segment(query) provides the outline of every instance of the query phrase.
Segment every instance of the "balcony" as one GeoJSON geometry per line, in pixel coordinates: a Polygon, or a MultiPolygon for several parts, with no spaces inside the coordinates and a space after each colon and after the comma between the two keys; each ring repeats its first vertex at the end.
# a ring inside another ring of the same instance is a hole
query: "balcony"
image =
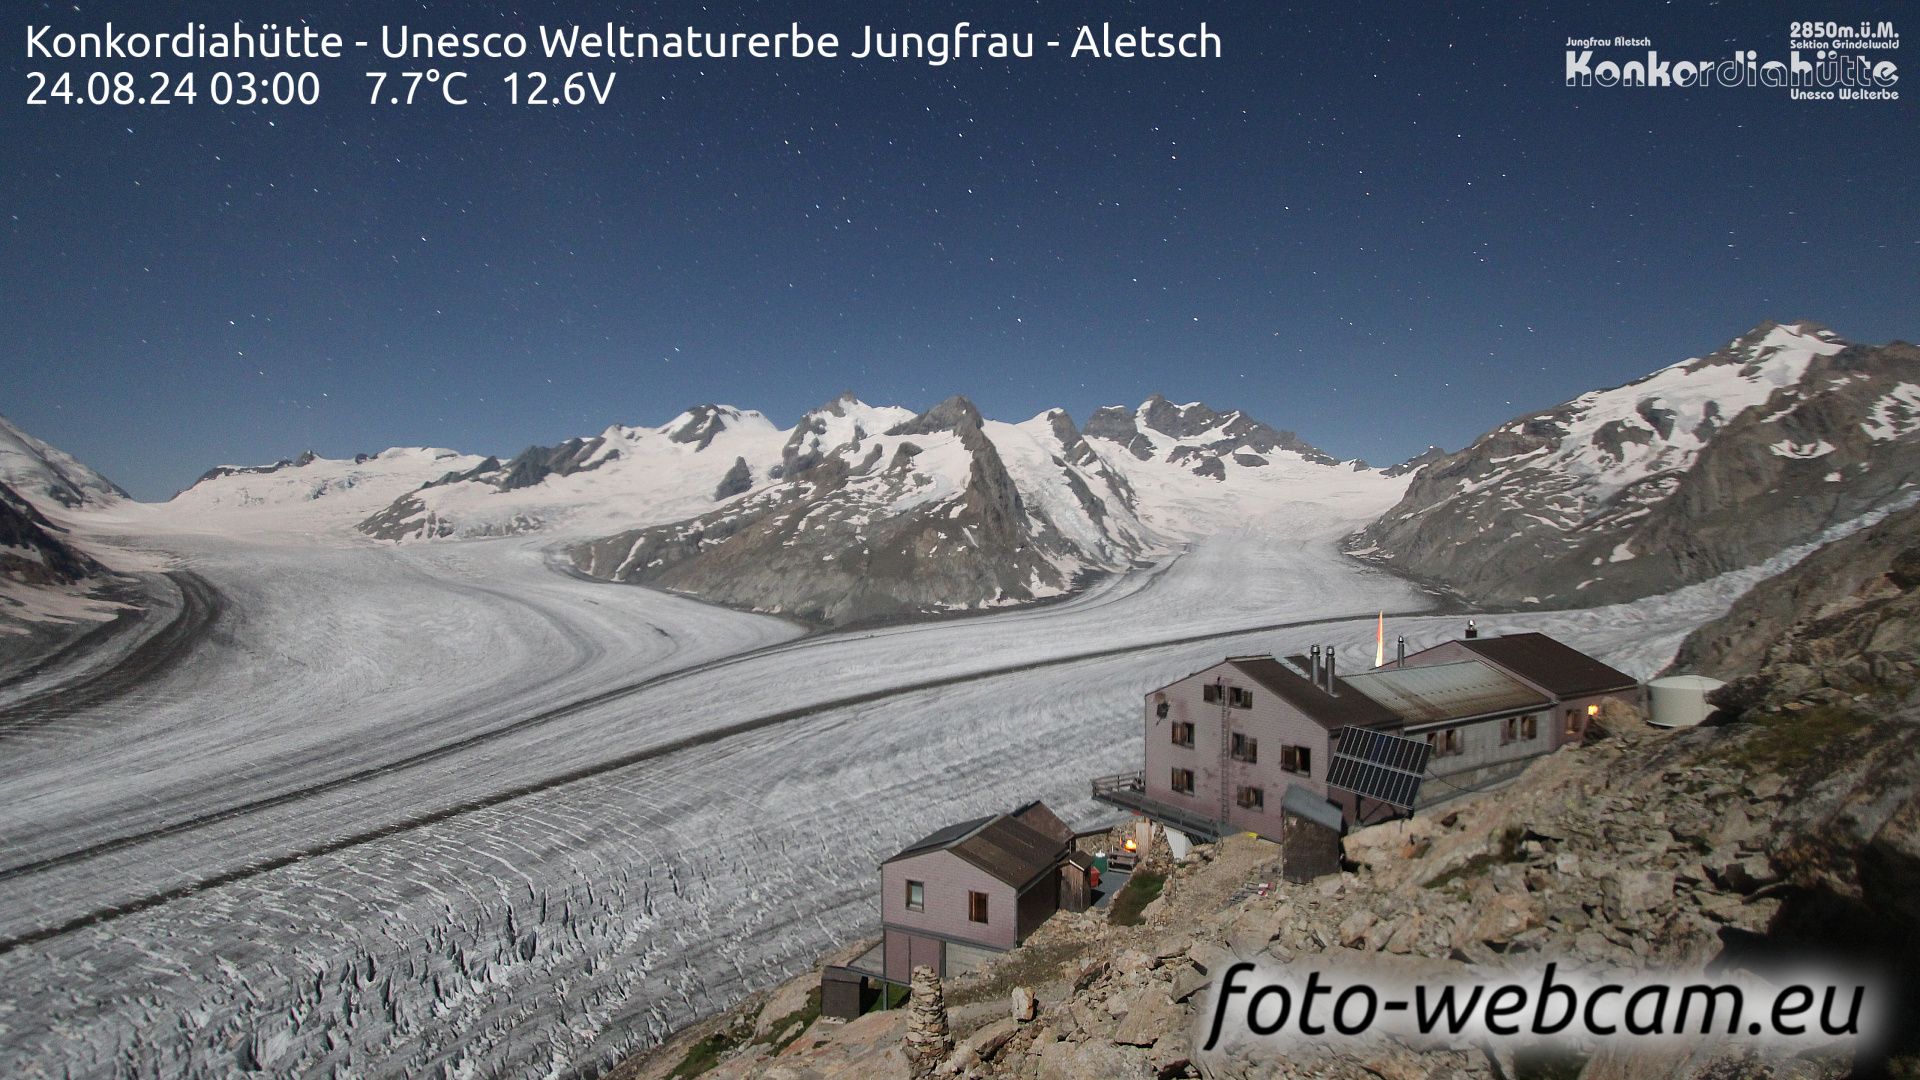
{"type": "Polygon", "coordinates": [[[1223,824],[1187,809],[1170,805],[1148,797],[1145,790],[1144,777],[1140,771],[1096,778],[1090,784],[1093,799],[1140,814],[1183,833],[1197,841],[1208,842],[1217,841],[1226,830],[1223,824]]]}

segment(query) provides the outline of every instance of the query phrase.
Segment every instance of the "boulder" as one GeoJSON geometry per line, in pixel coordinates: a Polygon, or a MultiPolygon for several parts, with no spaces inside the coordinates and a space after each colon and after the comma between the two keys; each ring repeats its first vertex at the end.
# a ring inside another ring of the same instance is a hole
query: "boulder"
{"type": "Polygon", "coordinates": [[[1033,1020],[1036,1014],[1037,1004],[1034,993],[1029,987],[1017,986],[1011,991],[1010,998],[1012,1020],[1023,1023],[1033,1020]]]}
{"type": "Polygon", "coordinates": [[[1652,912],[1672,899],[1677,877],[1673,871],[1617,869],[1603,883],[1604,910],[1608,918],[1616,924],[1637,924],[1652,912]]]}
{"type": "Polygon", "coordinates": [[[1336,939],[1340,945],[1351,948],[1359,948],[1366,944],[1367,931],[1379,921],[1370,910],[1360,909],[1348,915],[1339,925],[1336,930],[1336,939]]]}

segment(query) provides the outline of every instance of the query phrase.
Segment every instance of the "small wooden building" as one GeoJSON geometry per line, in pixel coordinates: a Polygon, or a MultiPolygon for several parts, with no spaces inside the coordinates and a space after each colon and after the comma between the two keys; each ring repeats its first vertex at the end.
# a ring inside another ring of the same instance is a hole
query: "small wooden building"
{"type": "Polygon", "coordinates": [[[1013,813],[979,818],[936,831],[888,859],[881,866],[885,978],[906,984],[914,967],[926,965],[946,977],[951,953],[955,950],[1001,952],[1013,949],[1061,906],[1061,867],[1071,848],[1072,832],[1043,803],[1030,803],[1013,813]]]}

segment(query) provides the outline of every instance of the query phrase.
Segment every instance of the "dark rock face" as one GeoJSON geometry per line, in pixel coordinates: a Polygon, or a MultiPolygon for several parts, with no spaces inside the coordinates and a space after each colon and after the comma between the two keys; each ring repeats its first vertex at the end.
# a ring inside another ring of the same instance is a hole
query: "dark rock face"
{"type": "Polygon", "coordinates": [[[716,488],[714,496],[716,502],[744,493],[753,487],[753,474],[744,457],[737,457],[734,465],[716,488]]]}
{"type": "MultiPolygon", "coordinates": [[[[196,480],[196,484],[229,476],[268,475],[287,470],[306,467],[318,459],[317,454],[311,448],[292,458],[282,458],[270,464],[254,466],[217,466],[206,471],[196,480]]],[[[365,460],[369,455],[356,455],[356,462],[365,460]]]]}
{"type": "Polygon", "coordinates": [[[0,484],[0,575],[28,585],[69,585],[108,573],[104,566],[60,539],[64,530],[46,519],[34,506],[8,485],[0,484]]]}
{"type": "Polygon", "coordinates": [[[1437,461],[1443,460],[1449,455],[1439,446],[1431,446],[1420,454],[1403,462],[1383,470],[1382,476],[1393,478],[1418,472],[1422,468],[1437,461]]]}
{"type": "Polygon", "coordinates": [[[1109,406],[1098,409],[1090,416],[1084,428],[1084,434],[1091,438],[1102,438],[1116,443],[1139,460],[1150,460],[1154,457],[1152,444],[1140,432],[1137,426],[1134,412],[1118,406],[1109,406]]]}
{"type": "Polygon", "coordinates": [[[1240,412],[1219,413],[1200,402],[1178,407],[1156,393],[1134,411],[1113,405],[1096,410],[1085,426],[1085,436],[1113,441],[1140,460],[1153,460],[1160,451],[1152,432],[1180,442],[1167,452],[1166,460],[1183,465],[1197,475],[1224,481],[1227,461],[1246,468],[1264,467],[1275,452],[1289,452],[1315,464],[1337,465],[1337,460],[1305,442],[1293,432],[1275,429],[1240,412]]]}
{"type": "Polygon", "coordinates": [[[1674,667],[1702,670],[1733,680],[1709,696],[1711,701],[1730,711],[1778,711],[1793,703],[1835,706],[1878,713],[1899,707],[1920,685],[1920,506],[1892,514],[1876,525],[1826,546],[1785,573],[1761,583],[1738,602],[1728,615],[1695,631],[1683,645],[1674,667]]]}
{"type": "MultiPolygon", "coordinates": [[[[791,434],[782,452],[782,460],[768,472],[772,479],[803,479],[824,461],[826,454],[834,448],[823,445],[823,439],[829,431],[828,417],[843,418],[860,402],[849,390],[803,417],[791,434]]],[[[856,448],[868,436],[873,434],[856,424],[853,441],[856,448]]]]}
{"type": "Polygon", "coordinates": [[[696,450],[704,450],[720,432],[726,430],[726,410],[722,407],[710,404],[697,406],[689,411],[687,421],[669,435],[670,440],[679,443],[694,445],[696,450]]]}
{"type": "Polygon", "coordinates": [[[893,445],[889,454],[860,431],[845,446],[823,447],[806,438],[789,443],[784,482],[690,521],[632,531],[581,546],[571,552],[575,566],[590,575],[684,592],[715,601],[832,625],[860,624],[1033,600],[1038,589],[1056,593],[1070,584],[1050,556],[1079,556],[1044,515],[1027,507],[971,401],[954,397],[882,434],[893,445]],[[915,504],[916,492],[938,491],[939,478],[922,472],[918,463],[929,447],[958,443],[968,462],[964,485],[950,495],[915,504]]]}
{"type": "Polygon", "coordinates": [[[604,439],[598,436],[589,439],[573,438],[552,447],[530,446],[505,465],[502,474],[491,479],[501,490],[512,490],[534,486],[551,476],[563,476],[596,468],[611,458],[607,456],[594,457],[604,444],[604,439]]]}
{"type": "Polygon", "coordinates": [[[1797,622],[1845,615],[1920,586],[1920,506],[1889,514],[1877,524],[1826,545],[1786,571],[1761,582],[1742,596],[1723,617],[1697,628],[1681,645],[1669,671],[1702,673],[1730,681],[1758,670],[1797,622]]]}
{"type": "Polygon", "coordinates": [[[1756,563],[1891,500],[1920,465],[1920,426],[1912,418],[1920,398],[1912,383],[1920,354],[1910,345],[1850,346],[1817,325],[1767,323],[1713,354],[1503,425],[1460,452],[1430,462],[1417,474],[1399,504],[1348,542],[1351,552],[1440,583],[1483,603],[1589,605],[1658,593],[1756,563]],[[1746,403],[1733,414],[1722,405],[1728,401],[1746,403]]]}

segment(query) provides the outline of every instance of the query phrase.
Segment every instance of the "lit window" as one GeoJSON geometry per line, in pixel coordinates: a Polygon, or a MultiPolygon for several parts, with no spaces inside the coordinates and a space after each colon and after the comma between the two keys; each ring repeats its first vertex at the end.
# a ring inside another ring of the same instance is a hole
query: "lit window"
{"type": "Polygon", "coordinates": [[[924,911],[924,883],[920,881],[908,880],[906,884],[906,892],[905,905],[908,910],[915,911],[924,911]]]}

